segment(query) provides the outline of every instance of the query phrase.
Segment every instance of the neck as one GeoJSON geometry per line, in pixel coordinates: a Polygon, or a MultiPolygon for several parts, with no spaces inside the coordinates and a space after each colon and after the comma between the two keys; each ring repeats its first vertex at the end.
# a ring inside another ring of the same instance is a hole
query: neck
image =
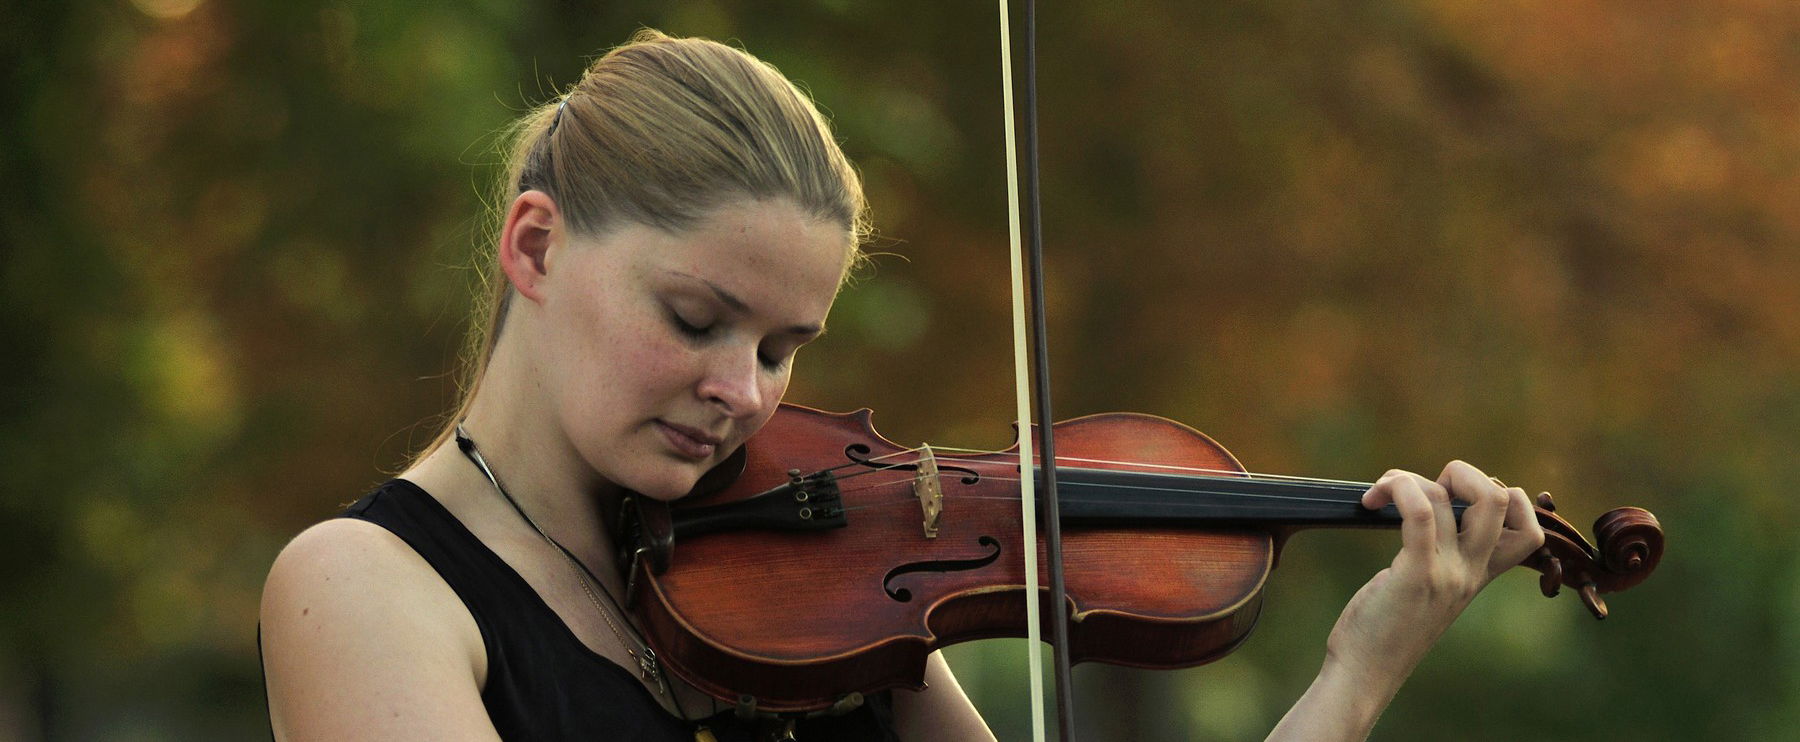
{"type": "MultiPolygon", "coordinates": [[[[544,400],[527,367],[504,347],[497,348],[470,403],[462,426],[499,483],[525,513],[555,539],[591,565],[608,558],[611,548],[602,517],[602,507],[616,488],[593,471],[569,441],[552,406],[544,400]]],[[[499,518],[518,518],[476,465],[451,441],[427,457],[420,465],[438,478],[450,477],[472,502],[483,503],[483,512],[505,511],[499,518]]]]}
{"type": "Polygon", "coordinates": [[[1232,524],[1288,530],[1311,527],[1397,527],[1401,519],[1393,505],[1374,510],[1363,509],[1359,497],[1371,485],[1364,483],[1273,477],[1166,474],[1082,468],[1059,466],[1062,521],[1067,525],[1215,526],[1232,524]]]}

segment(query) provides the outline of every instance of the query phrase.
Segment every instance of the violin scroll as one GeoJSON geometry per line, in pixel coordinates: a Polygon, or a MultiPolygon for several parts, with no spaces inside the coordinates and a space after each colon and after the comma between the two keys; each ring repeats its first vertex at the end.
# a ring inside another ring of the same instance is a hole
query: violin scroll
{"type": "Polygon", "coordinates": [[[1647,510],[1634,507],[1623,507],[1605,513],[1595,522],[1594,531],[1598,546],[1590,544],[1576,528],[1556,514],[1554,502],[1547,492],[1539,495],[1536,515],[1545,532],[1545,545],[1532,555],[1524,565],[1541,572],[1540,588],[1546,597],[1555,597],[1564,585],[1574,588],[1584,604],[1597,619],[1605,619],[1609,610],[1599,594],[1623,590],[1642,582],[1654,571],[1664,551],[1664,536],[1657,518],[1647,510]]]}

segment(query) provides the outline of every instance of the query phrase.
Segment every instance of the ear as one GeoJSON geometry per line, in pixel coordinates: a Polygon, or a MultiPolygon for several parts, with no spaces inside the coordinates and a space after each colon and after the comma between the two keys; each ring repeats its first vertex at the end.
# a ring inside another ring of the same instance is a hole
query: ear
{"type": "Polygon", "coordinates": [[[557,205],[548,194],[537,190],[528,190],[518,196],[511,204],[499,235],[498,254],[499,265],[514,289],[521,295],[535,303],[543,300],[543,284],[548,275],[549,253],[554,243],[564,239],[564,228],[557,205]]]}

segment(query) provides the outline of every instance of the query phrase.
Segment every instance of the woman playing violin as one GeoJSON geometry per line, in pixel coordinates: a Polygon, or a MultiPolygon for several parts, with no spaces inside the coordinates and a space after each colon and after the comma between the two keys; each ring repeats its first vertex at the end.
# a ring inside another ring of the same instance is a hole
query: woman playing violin
{"type": "MultiPolygon", "coordinates": [[[[333,519],[306,530],[282,551],[269,574],[261,609],[261,637],[273,733],[281,740],[750,739],[762,732],[661,669],[619,599],[625,587],[603,514],[626,490],[663,501],[679,498],[770,419],[787,386],[797,350],[820,334],[847,270],[858,260],[865,213],[860,181],[811,102],[772,67],[720,43],[645,33],[597,61],[564,98],[530,112],[518,125],[502,199],[488,305],[470,375],[453,421],[404,472],[333,519]]],[[[1326,642],[1326,660],[1316,680],[1270,736],[1304,740],[1362,739],[1418,661],[1482,587],[1539,547],[1544,537],[1522,490],[1504,488],[1470,465],[1453,461],[1435,479],[1392,470],[1361,497],[1367,507],[1395,505],[1403,517],[1399,555],[1352,598],[1326,642]],[[1451,501],[1469,503],[1458,527],[1451,501]]],[[[879,693],[848,713],[805,720],[793,731],[799,739],[992,739],[941,657],[931,655],[926,690],[879,693]]]]}

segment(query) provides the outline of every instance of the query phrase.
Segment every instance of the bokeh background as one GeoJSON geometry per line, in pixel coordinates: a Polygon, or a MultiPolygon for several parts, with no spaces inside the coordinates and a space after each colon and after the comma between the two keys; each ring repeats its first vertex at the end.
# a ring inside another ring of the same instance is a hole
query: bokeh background
{"type": "MultiPolygon", "coordinates": [[[[1501,578],[1445,637],[1380,723],[1377,740],[1789,739],[1800,726],[1800,551],[1794,547],[1800,420],[1800,6],[1786,0],[1207,0],[1044,2],[1040,14],[1044,194],[1055,403],[1060,417],[1122,408],[1182,419],[1220,439],[1254,470],[1371,480],[1391,466],[1432,473],[1456,456],[1532,490],[1550,490],[1578,526],[1616,505],[1643,505],[1660,515],[1672,545],[1660,571],[1595,623],[1570,596],[1545,601],[1524,570],[1501,578]]],[[[789,399],[832,410],[868,406],[891,439],[998,448],[1011,439],[1005,198],[996,8],[990,2],[835,0],[641,2],[22,0],[0,7],[0,286],[0,740],[225,740],[267,735],[254,629],[261,578],[284,540],[392,473],[448,403],[500,126],[641,26],[738,42],[806,85],[869,181],[883,256],[840,300],[829,336],[803,354],[789,399]]],[[[1216,665],[1171,673],[1083,665],[1077,674],[1083,739],[1230,740],[1260,737],[1310,682],[1336,611],[1396,549],[1393,532],[1305,533],[1288,545],[1251,643],[1216,665]]],[[[958,646],[951,661],[1003,740],[1026,735],[1022,640],[958,646]]]]}

